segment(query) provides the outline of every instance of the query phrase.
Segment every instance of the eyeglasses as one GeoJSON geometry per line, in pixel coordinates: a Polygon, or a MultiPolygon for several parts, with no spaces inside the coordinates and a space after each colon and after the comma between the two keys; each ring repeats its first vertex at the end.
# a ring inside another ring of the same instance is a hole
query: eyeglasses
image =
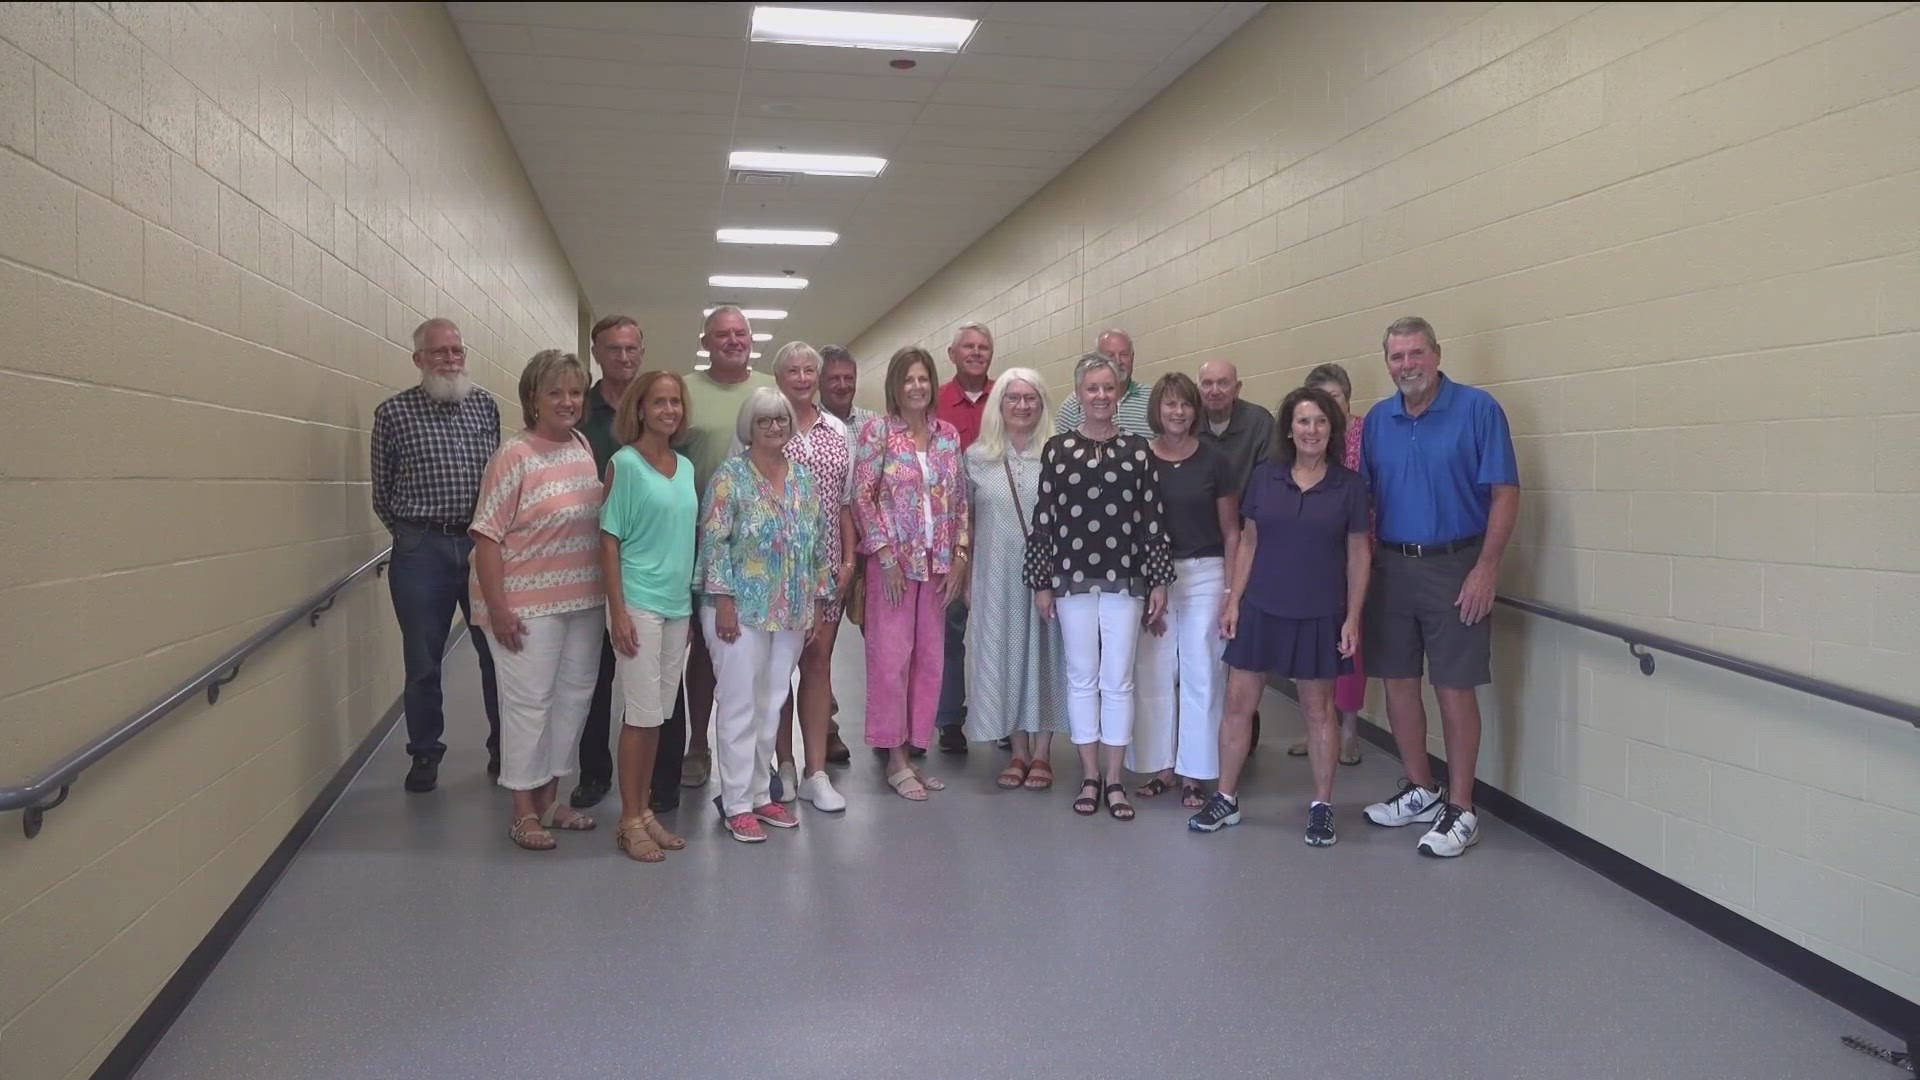
{"type": "Polygon", "coordinates": [[[791,422],[789,418],[783,415],[768,415],[755,417],[755,425],[759,428],[765,430],[771,430],[789,427],[791,422]]]}

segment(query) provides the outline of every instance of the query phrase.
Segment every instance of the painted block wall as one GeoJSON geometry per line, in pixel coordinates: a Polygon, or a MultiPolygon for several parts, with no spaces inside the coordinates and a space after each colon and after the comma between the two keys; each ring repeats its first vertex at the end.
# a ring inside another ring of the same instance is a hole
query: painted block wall
{"type": "MultiPolygon", "coordinates": [[[[433,313],[462,323],[476,380],[512,402],[518,369],[539,346],[574,342],[580,301],[574,277],[442,7],[429,4],[0,3],[0,546],[0,775],[15,783],[136,709],[388,542],[368,504],[368,430],[374,405],[418,377],[408,358],[412,326],[433,313]]],[[[23,1080],[87,1075],[400,691],[400,648],[384,582],[371,581],[346,594],[316,630],[298,629],[250,663],[213,708],[191,704],[84,776],[37,840],[22,840],[14,814],[0,826],[0,1078],[23,1080]]],[[[452,716],[448,741],[476,769],[484,719],[452,716]]]]}
{"type": "MultiPolygon", "coordinates": [[[[855,341],[870,396],[893,349],[914,342],[941,353],[957,324],[980,319],[997,333],[997,366],[1032,365],[1064,392],[1072,363],[1107,326],[1132,332],[1142,381],[1219,357],[1239,364],[1249,397],[1271,407],[1317,363],[1344,362],[1363,404],[1387,392],[1379,335],[1395,316],[1422,313],[1439,327],[1448,372],[1494,391],[1510,414],[1524,476],[1523,513],[1501,588],[1907,700],[1920,699],[1920,178],[1920,10],[1909,4],[1275,4],[1273,5],[855,341]]],[[[1920,731],[1667,657],[1645,679],[1618,642],[1501,610],[1481,766],[1487,780],[1739,912],[1912,999],[1920,999],[1920,731]]],[[[1348,807],[1386,793],[1342,792],[1348,807]]]]}

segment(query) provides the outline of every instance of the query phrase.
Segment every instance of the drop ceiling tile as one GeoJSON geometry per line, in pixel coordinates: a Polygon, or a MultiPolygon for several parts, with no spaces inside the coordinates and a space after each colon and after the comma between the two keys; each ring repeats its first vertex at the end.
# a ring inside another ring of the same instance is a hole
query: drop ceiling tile
{"type": "Polygon", "coordinates": [[[750,3],[650,3],[624,4],[585,2],[454,2],[446,5],[454,21],[496,22],[585,29],[745,39],[750,25],[750,3]]]}
{"type": "Polygon", "coordinates": [[[738,99],[739,115],[782,120],[811,120],[861,124],[905,124],[913,121],[923,107],[917,102],[911,102],[815,97],[789,97],[781,95],[741,94],[738,99]]]}
{"type": "Polygon", "coordinates": [[[910,72],[913,76],[940,78],[950,70],[956,57],[947,54],[916,52],[892,52],[884,50],[831,48],[764,42],[751,42],[746,45],[746,65],[749,70],[791,71],[849,75],[886,74],[895,71],[888,66],[892,60],[901,58],[914,60],[914,66],[910,72]]]}
{"type": "Polygon", "coordinates": [[[1067,86],[1114,89],[1124,88],[1133,84],[1141,75],[1138,65],[1115,64],[1104,60],[1076,60],[1054,57],[1012,56],[967,52],[955,57],[949,72],[951,78],[982,82],[1011,83],[1032,86],[1067,86]]]}
{"type": "Polygon", "coordinates": [[[1176,31],[1182,29],[1190,31],[1199,27],[1223,5],[1219,3],[1185,2],[1179,3],[1152,2],[1098,3],[1001,2],[993,4],[987,18],[996,24],[1004,22],[1046,24],[1069,27],[1093,25],[1113,29],[1176,31]]]}
{"type": "Polygon", "coordinates": [[[558,58],[587,58],[625,61],[635,63],[662,63],[729,67],[737,70],[747,52],[744,40],[721,37],[699,37],[686,34],[574,29],[559,27],[536,26],[528,28],[532,52],[558,58]]]}
{"type": "Polygon", "coordinates": [[[738,79],[737,71],[716,67],[664,64],[645,64],[611,60],[573,58],[564,60],[527,54],[479,53],[474,56],[475,65],[486,79],[522,83],[545,81],[561,84],[606,86],[640,90],[694,90],[708,88],[717,93],[726,93],[738,79]]]}
{"type": "Polygon", "coordinates": [[[743,94],[771,99],[822,98],[891,102],[921,102],[928,99],[940,82],[938,77],[896,72],[856,75],[749,69],[741,85],[743,94]]]}
{"type": "Polygon", "coordinates": [[[1120,64],[1157,63],[1170,43],[1163,34],[1129,33],[1091,28],[1099,23],[1095,22],[1077,27],[991,22],[982,24],[967,48],[968,53],[1036,57],[1053,57],[1120,64]]]}
{"type": "Polygon", "coordinates": [[[1093,118],[1097,110],[1057,110],[1010,108],[934,103],[923,107],[919,117],[924,123],[956,127],[968,127],[999,132],[1023,131],[1062,132],[1078,130],[1093,118]]]}
{"type": "Polygon", "coordinates": [[[1057,85],[1039,85],[967,81],[950,78],[941,83],[932,100],[936,103],[1014,108],[1095,112],[1110,107],[1117,94],[1124,93],[1124,88],[1116,89],[1079,88],[1057,85]]]}

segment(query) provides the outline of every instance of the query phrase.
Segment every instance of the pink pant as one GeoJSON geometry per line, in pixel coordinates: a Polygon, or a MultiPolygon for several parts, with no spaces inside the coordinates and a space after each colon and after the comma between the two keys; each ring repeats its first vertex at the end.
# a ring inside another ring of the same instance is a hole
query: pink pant
{"type": "Polygon", "coordinates": [[[939,580],[923,582],[907,579],[900,604],[888,604],[885,594],[885,573],[877,558],[870,556],[867,563],[866,623],[863,629],[867,665],[866,740],[871,747],[896,747],[907,743],[923,749],[930,744],[941,691],[945,654],[945,597],[939,580]]]}
{"type": "Polygon", "coordinates": [[[1356,643],[1356,650],[1353,657],[1353,673],[1337,676],[1335,681],[1334,702],[1336,710],[1342,713],[1358,713],[1364,705],[1367,681],[1362,664],[1362,656],[1356,643]]]}

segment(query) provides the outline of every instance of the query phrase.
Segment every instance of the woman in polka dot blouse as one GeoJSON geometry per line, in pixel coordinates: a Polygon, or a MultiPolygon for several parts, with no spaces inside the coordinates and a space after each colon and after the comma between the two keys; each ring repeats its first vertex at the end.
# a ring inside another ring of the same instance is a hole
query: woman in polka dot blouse
{"type": "Polygon", "coordinates": [[[1042,618],[1059,617],[1064,645],[1070,730],[1085,776],[1073,809],[1084,816],[1096,813],[1103,792],[1112,817],[1128,821],[1135,815],[1121,782],[1123,757],[1132,733],[1134,655],[1141,627],[1161,614],[1174,572],[1153,459],[1145,438],[1120,432],[1114,422],[1121,380],[1113,360],[1092,352],[1077,362],[1074,384],[1084,417],[1078,427],[1049,438],[1041,454],[1039,495],[1026,553],[1025,577],[1042,618]]]}

